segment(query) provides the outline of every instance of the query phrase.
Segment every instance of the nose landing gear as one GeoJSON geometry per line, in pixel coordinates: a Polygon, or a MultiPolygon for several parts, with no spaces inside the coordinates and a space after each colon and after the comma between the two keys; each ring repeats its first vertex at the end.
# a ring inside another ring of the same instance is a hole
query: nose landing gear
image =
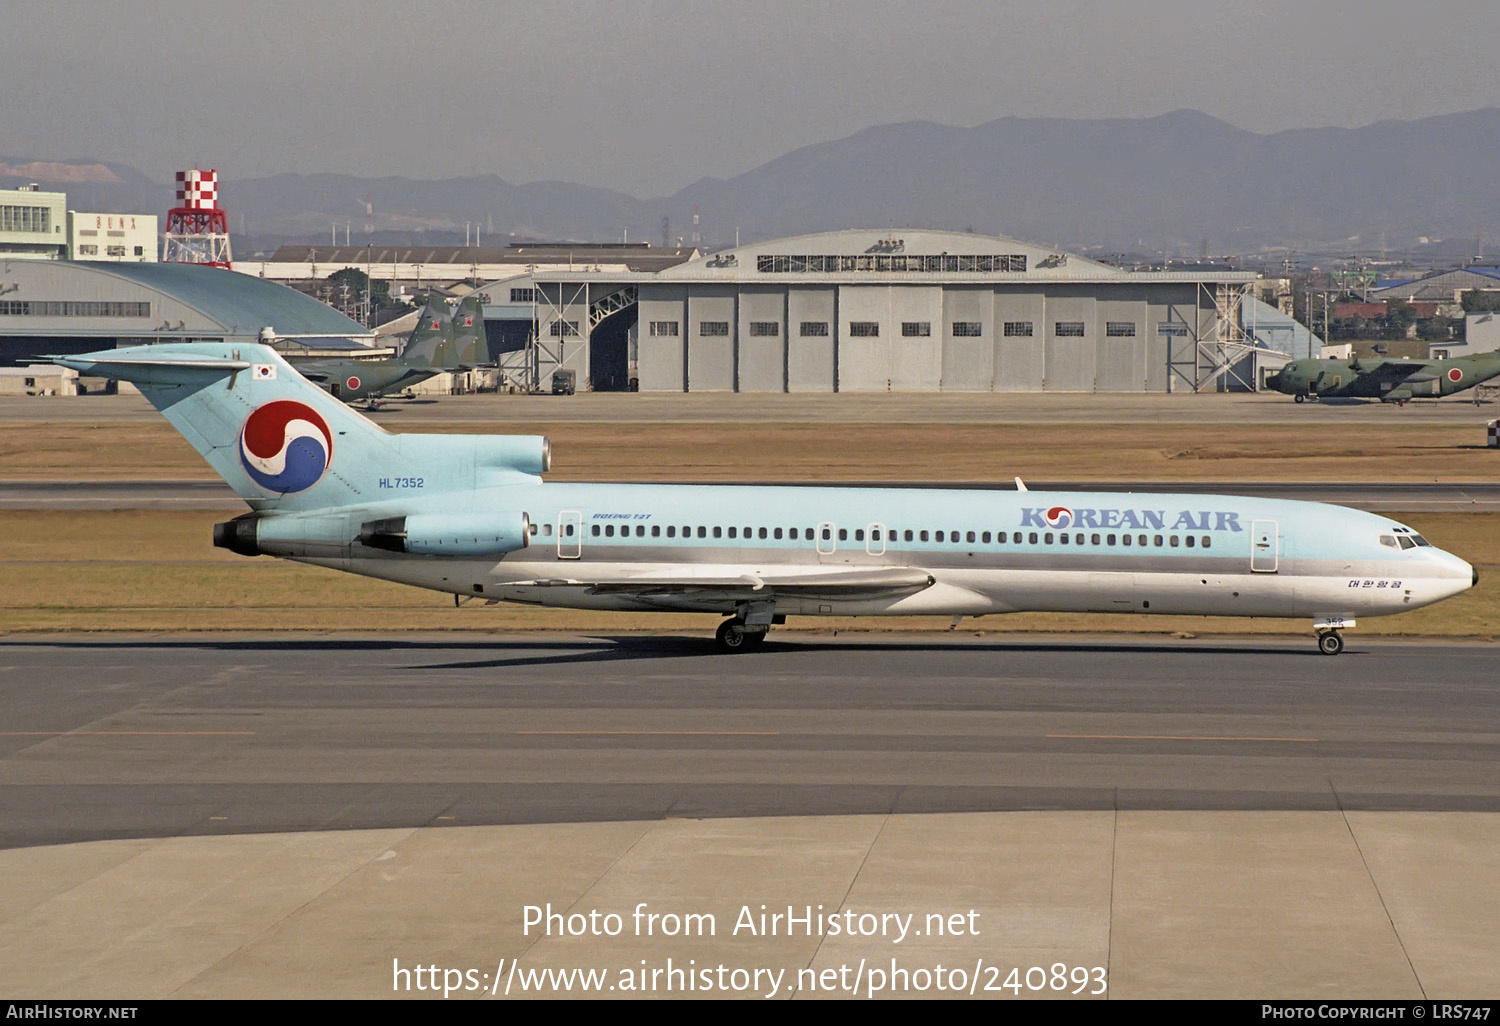
{"type": "Polygon", "coordinates": [[[1344,650],[1344,642],[1340,633],[1341,629],[1355,626],[1356,621],[1352,619],[1334,618],[1330,617],[1315,621],[1313,626],[1317,633],[1319,650],[1323,655],[1336,656],[1344,650]]]}

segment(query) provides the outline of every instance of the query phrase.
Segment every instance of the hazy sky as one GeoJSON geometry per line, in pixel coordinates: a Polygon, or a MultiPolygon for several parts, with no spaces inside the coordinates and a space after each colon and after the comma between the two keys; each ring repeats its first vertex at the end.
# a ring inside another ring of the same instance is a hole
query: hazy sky
{"type": "Polygon", "coordinates": [[[618,189],[645,198],[673,192],[699,177],[735,175],[802,145],[842,137],[872,125],[917,119],[969,126],[1007,116],[1136,117],[1193,107],[1255,132],[1405,119],[1500,104],[1500,2],[1457,0],[1087,2],[1083,0],[856,0],[610,0],[277,2],[202,0],[4,0],[0,48],[0,154],[47,159],[91,157],[128,163],[162,182],[179,166],[213,166],[236,178],[296,170],[430,178],[493,172],[513,182],[556,179],[618,189]]]}

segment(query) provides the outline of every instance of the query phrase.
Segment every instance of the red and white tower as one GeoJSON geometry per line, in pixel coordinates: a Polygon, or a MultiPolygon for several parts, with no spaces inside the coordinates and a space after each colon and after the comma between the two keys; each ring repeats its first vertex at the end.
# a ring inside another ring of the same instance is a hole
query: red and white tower
{"type": "Polygon", "coordinates": [[[217,171],[193,169],[176,173],[176,206],[168,214],[162,262],[201,264],[229,268],[231,264],[230,243],[226,212],[217,204],[217,171]]]}

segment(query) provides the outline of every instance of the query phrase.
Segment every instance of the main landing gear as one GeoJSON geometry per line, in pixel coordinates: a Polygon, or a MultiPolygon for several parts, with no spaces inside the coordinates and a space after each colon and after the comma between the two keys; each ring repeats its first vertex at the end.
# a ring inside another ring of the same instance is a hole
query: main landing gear
{"type": "Polygon", "coordinates": [[[716,641],[721,651],[734,652],[757,647],[763,642],[772,623],[785,623],[785,616],[776,614],[774,601],[758,600],[737,603],[735,616],[721,624],[716,634],[716,641]]]}
{"type": "Polygon", "coordinates": [[[767,626],[751,627],[738,618],[731,618],[720,625],[716,633],[716,641],[719,648],[726,652],[736,652],[757,647],[764,641],[768,630],[767,626]]]}

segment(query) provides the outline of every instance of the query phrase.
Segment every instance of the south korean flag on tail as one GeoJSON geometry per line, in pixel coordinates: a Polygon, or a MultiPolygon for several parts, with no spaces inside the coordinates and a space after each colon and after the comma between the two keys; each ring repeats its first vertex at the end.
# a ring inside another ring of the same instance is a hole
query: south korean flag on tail
{"type": "Polygon", "coordinates": [[[276,380],[277,376],[277,367],[273,364],[252,364],[252,379],[258,381],[263,381],[276,380]]]}

